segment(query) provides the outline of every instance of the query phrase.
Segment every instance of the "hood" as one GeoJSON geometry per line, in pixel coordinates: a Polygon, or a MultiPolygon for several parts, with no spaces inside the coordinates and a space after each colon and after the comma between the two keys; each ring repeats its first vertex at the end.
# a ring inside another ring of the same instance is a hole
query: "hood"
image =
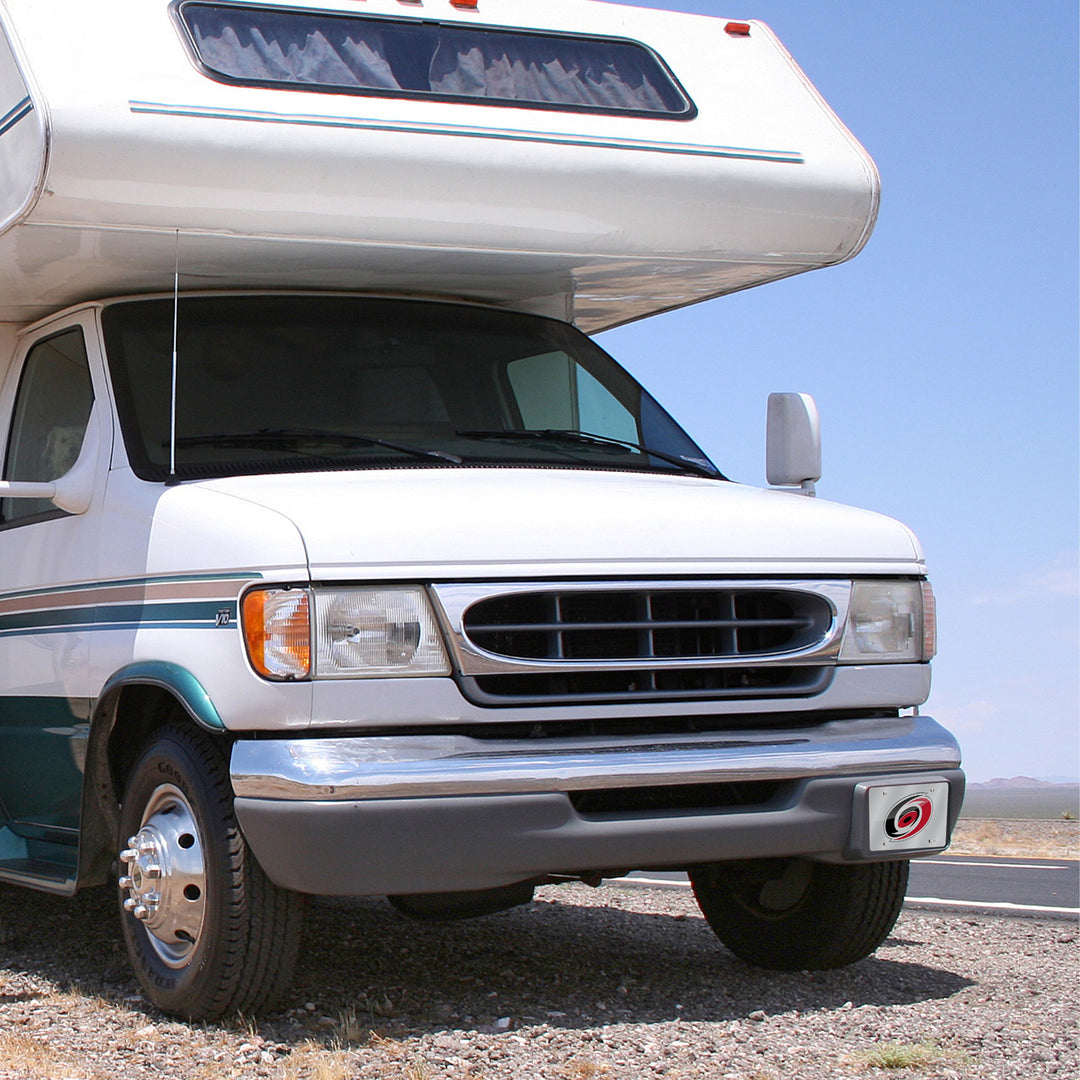
{"type": "Polygon", "coordinates": [[[778,575],[923,574],[920,546],[906,526],[881,515],[786,492],[686,476],[559,469],[436,467],[227,478],[198,485],[268,508],[292,521],[303,537],[313,578],[440,579],[490,577],[606,575],[778,575]]]}

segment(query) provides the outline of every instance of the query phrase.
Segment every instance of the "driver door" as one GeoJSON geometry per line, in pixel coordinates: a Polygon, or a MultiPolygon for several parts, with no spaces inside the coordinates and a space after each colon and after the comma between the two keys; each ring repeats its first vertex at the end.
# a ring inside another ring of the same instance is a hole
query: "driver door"
{"type": "MultiPolygon", "coordinates": [[[[0,498],[0,877],[65,889],[73,886],[77,864],[82,775],[90,708],[88,645],[94,614],[91,586],[96,572],[99,509],[110,438],[98,441],[98,470],[91,507],[84,513],[70,513],[41,498],[0,498]]],[[[0,444],[3,454],[1,478],[10,481],[51,482],[69,470],[81,452],[93,409],[99,432],[111,431],[94,313],[88,310],[45,325],[25,337],[0,392],[0,444]]]]}

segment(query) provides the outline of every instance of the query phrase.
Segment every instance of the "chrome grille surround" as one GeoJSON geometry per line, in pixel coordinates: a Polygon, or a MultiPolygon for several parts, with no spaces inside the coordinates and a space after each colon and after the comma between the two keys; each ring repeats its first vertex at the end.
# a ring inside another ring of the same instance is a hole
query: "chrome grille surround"
{"type": "Polygon", "coordinates": [[[637,700],[683,700],[799,696],[819,693],[828,685],[838,652],[850,594],[849,581],[730,580],[672,581],[537,582],[433,585],[432,590],[467,696],[482,705],[590,703],[637,700]]]}

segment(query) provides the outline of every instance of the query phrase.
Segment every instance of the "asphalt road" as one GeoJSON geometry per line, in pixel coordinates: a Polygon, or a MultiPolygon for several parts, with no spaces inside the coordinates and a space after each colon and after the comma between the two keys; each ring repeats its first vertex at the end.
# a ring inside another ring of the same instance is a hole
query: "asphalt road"
{"type": "Polygon", "coordinates": [[[1077,917],[1080,913],[1080,864],[1070,860],[1044,860],[1001,857],[957,856],[946,854],[912,861],[907,903],[912,905],[942,907],[965,907],[972,909],[1077,917]]]}
{"type": "MultiPolygon", "coordinates": [[[[1048,860],[971,856],[938,855],[930,858],[912,860],[906,905],[943,910],[968,911],[1074,919],[1080,916],[1080,862],[1069,860],[1048,860]]],[[[663,887],[689,888],[684,873],[634,873],[622,881],[627,883],[663,887]]]]}

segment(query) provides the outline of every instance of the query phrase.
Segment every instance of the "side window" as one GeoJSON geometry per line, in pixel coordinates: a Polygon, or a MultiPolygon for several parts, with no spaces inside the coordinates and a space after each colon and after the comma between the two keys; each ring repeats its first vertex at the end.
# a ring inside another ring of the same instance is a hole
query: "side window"
{"type": "Polygon", "coordinates": [[[515,360],[507,365],[507,374],[525,427],[531,429],[572,429],[635,442],[639,439],[636,420],[631,412],[600,382],[565,353],[555,352],[515,360]]]}
{"type": "MultiPolygon", "coordinates": [[[[45,482],[57,479],[72,467],[81,448],[93,401],[92,387],[82,330],[75,327],[36,344],[28,354],[19,385],[4,463],[3,479],[11,481],[45,482]]],[[[5,499],[0,502],[0,522],[9,523],[61,512],[47,499],[5,499]]]]}

